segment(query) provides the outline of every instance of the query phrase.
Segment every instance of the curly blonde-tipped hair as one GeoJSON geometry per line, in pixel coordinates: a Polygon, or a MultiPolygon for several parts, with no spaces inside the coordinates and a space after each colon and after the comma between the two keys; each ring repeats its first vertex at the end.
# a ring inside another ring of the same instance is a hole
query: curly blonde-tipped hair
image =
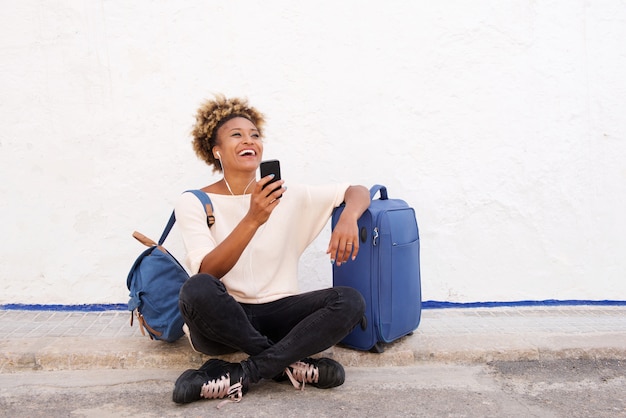
{"type": "Polygon", "coordinates": [[[221,171],[222,169],[220,161],[214,157],[212,150],[216,143],[218,129],[226,122],[235,117],[243,117],[251,121],[257,128],[261,137],[264,135],[262,129],[265,122],[264,115],[248,104],[247,99],[237,98],[228,99],[223,95],[219,94],[212,100],[207,100],[201,105],[196,114],[196,122],[192,130],[193,142],[194,150],[200,159],[204,160],[208,165],[213,166],[213,171],[221,171]]]}

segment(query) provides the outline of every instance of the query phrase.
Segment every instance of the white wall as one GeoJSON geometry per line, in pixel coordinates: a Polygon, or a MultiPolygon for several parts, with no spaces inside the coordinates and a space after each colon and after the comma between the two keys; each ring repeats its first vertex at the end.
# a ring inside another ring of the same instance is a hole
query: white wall
{"type": "MultiPolygon", "coordinates": [[[[215,2],[199,1],[4,1],[0,21],[0,232],[0,303],[126,303],[125,275],[143,246],[130,237],[133,229],[157,239],[178,194],[187,188],[200,187],[218,179],[192,153],[189,133],[197,106],[214,92],[245,96],[268,116],[266,157],[281,158],[285,179],[319,183],[346,179],[369,186],[377,182],[387,185],[391,197],[403,198],[416,208],[421,230],[424,300],[465,302],[558,299],[626,299],[626,223],[626,11],[623,1],[544,0],[408,1],[375,2],[349,1],[296,2],[284,0],[215,2]]],[[[324,253],[328,234],[326,230],[303,259],[301,277],[304,290],[330,285],[330,266],[324,253]]],[[[181,255],[177,234],[169,245],[181,255]]]]}

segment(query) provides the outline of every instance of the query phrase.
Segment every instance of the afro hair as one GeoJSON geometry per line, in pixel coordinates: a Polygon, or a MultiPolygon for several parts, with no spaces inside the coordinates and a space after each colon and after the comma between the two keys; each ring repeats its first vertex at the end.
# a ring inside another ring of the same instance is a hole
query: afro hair
{"type": "Polygon", "coordinates": [[[262,138],[263,134],[263,126],[265,122],[264,115],[254,108],[248,105],[247,99],[237,98],[228,99],[223,95],[219,94],[212,100],[207,100],[201,105],[196,114],[196,122],[192,130],[193,143],[193,147],[198,157],[214,168],[213,171],[222,171],[221,163],[214,156],[212,150],[216,144],[218,128],[229,120],[235,117],[243,117],[251,121],[257,128],[262,138]]]}

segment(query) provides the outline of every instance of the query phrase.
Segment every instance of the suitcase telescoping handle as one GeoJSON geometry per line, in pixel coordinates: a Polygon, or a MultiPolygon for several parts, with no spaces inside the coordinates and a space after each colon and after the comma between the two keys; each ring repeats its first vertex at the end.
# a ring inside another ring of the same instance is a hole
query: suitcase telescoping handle
{"type": "Polygon", "coordinates": [[[370,190],[370,200],[373,200],[376,193],[380,191],[380,199],[383,200],[387,200],[388,196],[386,187],[382,185],[377,184],[373,186],[372,186],[370,190]]]}

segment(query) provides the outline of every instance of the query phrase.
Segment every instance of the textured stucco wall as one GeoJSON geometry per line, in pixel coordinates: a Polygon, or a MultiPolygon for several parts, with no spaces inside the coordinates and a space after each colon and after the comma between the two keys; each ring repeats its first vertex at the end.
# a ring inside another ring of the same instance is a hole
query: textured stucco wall
{"type": "MultiPolygon", "coordinates": [[[[280,158],[287,181],[323,182],[345,180],[367,185],[386,184],[391,197],[403,198],[415,207],[421,227],[423,299],[458,302],[539,299],[626,299],[626,221],[626,9],[622,0],[501,1],[294,2],[285,0],[216,2],[24,1],[5,3],[0,18],[0,210],[2,238],[0,242],[0,303],[126,303],[125,274],[143,247],[129,236],[136,229],[157,239],[179,192],[217,180],[191,151],[189,132],[197,104],[214,92],[246,96],[268,115],[266,157],[280,158]]],[[[330,285],[330,267],[326,255],[327,229],[302,260],[302,288],[309,289],[330,285]]],[[[176,229],[170,246],[182,256],[176,229]]]]}

